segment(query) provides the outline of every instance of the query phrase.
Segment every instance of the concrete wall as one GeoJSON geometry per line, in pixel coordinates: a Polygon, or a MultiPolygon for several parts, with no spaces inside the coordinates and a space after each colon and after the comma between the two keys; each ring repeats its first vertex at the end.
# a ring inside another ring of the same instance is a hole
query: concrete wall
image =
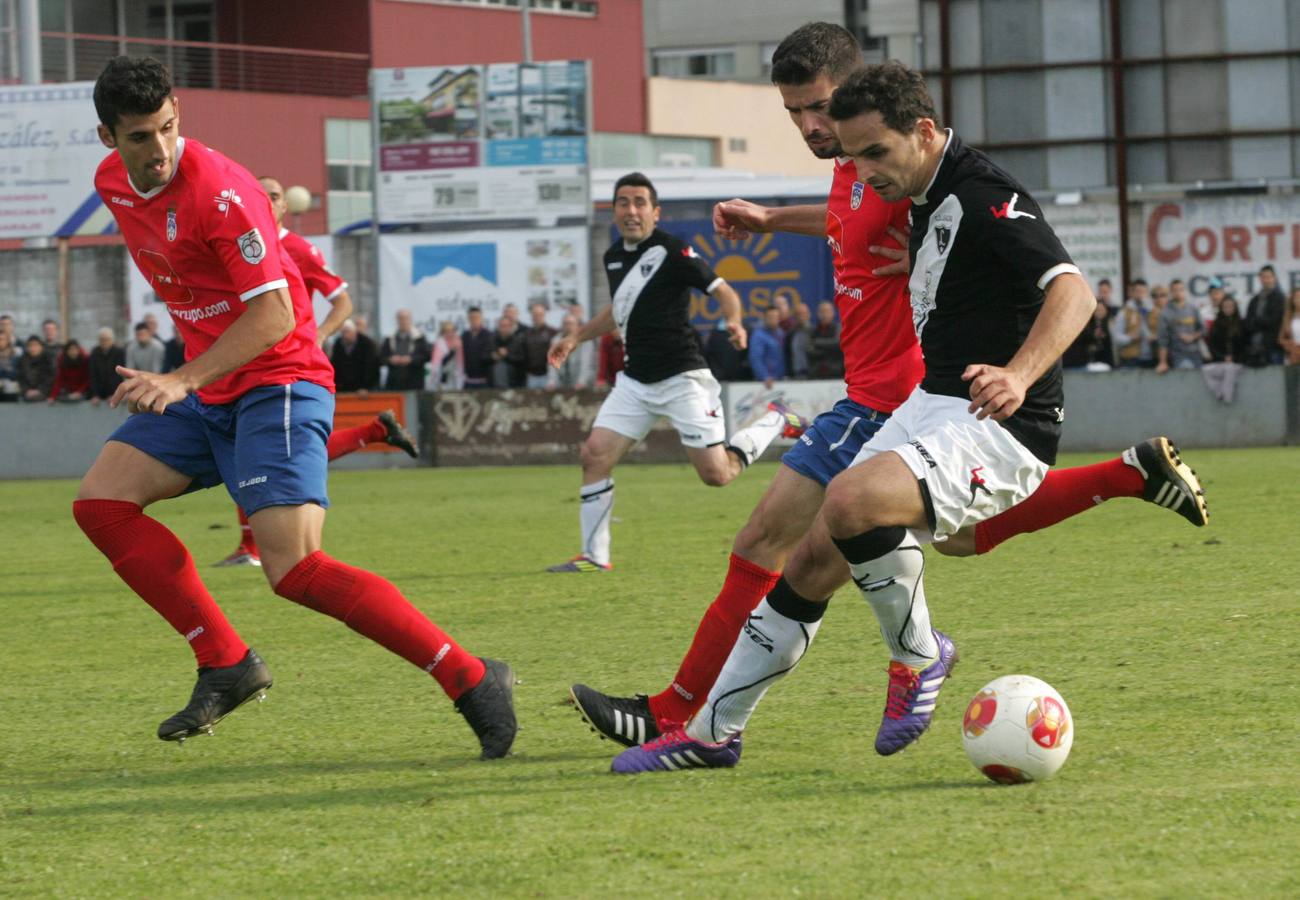
{"type": "MultiPolygon", "coordinates": [[[[126,335],[125,252],[119,245],[72,248],[69,253],[69,322],[65,323],[64,338],[73,337],[88,347],[96,341],[98,329],[103,326],[112,327],[119,337],[126,335]]],[[[16,333],[20,341],[29,335],[40,333],[40,323],[48,317],[59,321],[58,284],[59,261],[57,248],[0,251],[0,311],[14,315],[16,333]]]]}

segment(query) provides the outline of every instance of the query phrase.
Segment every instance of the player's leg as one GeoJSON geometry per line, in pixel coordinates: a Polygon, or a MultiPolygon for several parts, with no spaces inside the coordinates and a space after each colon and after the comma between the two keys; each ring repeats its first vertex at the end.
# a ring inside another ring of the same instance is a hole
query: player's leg
{"type": "Polygon", "coordinates": [[[246,509],[262,554],[263,572],[277,594],[332,617],[431,674],[477,733],[484,758],[504,757],[513,742],[516,726],[510,691],[514,677],[506,663],[473,657],[417,609],[391,583],[376,574],[338,562],[320,548],[327,503],[325,436],[334,406],[329,392],[315,385],[299,383],[283,389],[259,389],[240,399],[234,458],[241,505],[246,509]],[[289,409],[289,423],[284,425],[284,409],[289,409]]]}
{"type": "Polygon", "coordinates": [[[1049,471],[1041,486],[1023,502],[997,516],[967,528],[947,541],[936,544],[936,549],[948,555],[959,556],[987,553],[1011,537],[1043,529],[1094,507],[1107,500],[1122,497],[1140,498],[1175,512],[1197,526],[1208,525],[1208,513],[1203,490],[1194,471],[1184,463],[1176,446],[1167,437],[1155,437],[1129,448],[1120,456],[1097,464],[1049,471]]]}
{"type": "Polygon", "coordinates": [[[401,449],[413,458],[418,458],[418,447],[413,437],[397,419],[393,410],[386,410],[364,425],[332,430],[327,443],[327,453],[329,462],[359,450],[370,444],[383,442],[401,449]]]}
{"type": "Polygon", "coordinates": [[[582,551],[568,561],[548,567],[547,572],[594,573],[612,569],[610,553],[610,525],[614,500],[613,468],[626,452],[650,431],[659,415],[648,407],[648,387],[620,373],[614,387],[602,404],[589,435],[580,448],[582,471],[579,512],[582,551]]]}

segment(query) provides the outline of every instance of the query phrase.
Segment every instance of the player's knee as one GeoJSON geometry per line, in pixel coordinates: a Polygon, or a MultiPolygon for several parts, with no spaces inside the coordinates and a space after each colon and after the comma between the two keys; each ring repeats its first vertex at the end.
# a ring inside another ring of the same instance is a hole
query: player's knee
{"type": "Polygon", "coordinates": [[[874,525],[869,512],[870,504],[850,490],[841,481],[832,481],[828,487],[822,507],[822,515],[831,534],[836,537],[848,537],[861,533],[874,525]]]}
{"type": "Polygon", "coordinates": [[[592,471],[593,470],[602,471],[610,469],[610,455],[604,451],[589,438],[580,445],[580,461],[584,470],[592,471]]]}

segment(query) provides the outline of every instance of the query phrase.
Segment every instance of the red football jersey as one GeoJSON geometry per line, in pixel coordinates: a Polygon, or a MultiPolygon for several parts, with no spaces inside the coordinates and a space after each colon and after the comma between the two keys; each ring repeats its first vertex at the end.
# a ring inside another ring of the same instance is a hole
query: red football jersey
{"type": "Polygon", "coordinates": [[[210,404],[229,404],[253,388],[307,381],[333,390],[334,376],[328,359],[315,343],[316,330],[309,296],[298,269],[282,247],[268,198],[260,185],[245,168],[194,140],[179,140],[174,175],[166,185],[142,193],[132,185],[119,155],[114,151],[98,166],[95,187],[116,221],[136,265],[166,306],[184,342],[187,362],[206,351],[243,312],[247,302],[268,291],[284,287],[292,298],[296,325],[293,331],[271,349],[197,392],[201,400],[210,404]]]}
{"type": "Polygon", "coordinates": [[[853,161],[836,159],[832,187],[828,199],[826,232],[833,259],[836,301],[841,321],[840,343],[844,356],[847,393],[851,401],[891,414],[912,391],[924,376],[924,365],[912,320],[907,275],[879,277],[871,271],[895,261],[869,252],[870,245],[906,248],[886,233],[889,225],[906,234],[910,200],[888,203],[858,179],[853,161]]]}
{"type": "Polygon", "coordinates": [[[346,282],[330,269],[319,249],[307,240],[281,226],[278,233],[282,245],[298,268],[308,291],[309,298],[317,291],[327,300],[331,300],[348,286],[346,282]]]}

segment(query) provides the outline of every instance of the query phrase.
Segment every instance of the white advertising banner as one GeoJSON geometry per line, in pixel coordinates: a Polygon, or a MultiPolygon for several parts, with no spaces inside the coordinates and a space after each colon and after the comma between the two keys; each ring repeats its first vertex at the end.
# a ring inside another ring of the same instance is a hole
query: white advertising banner
{"type": "Polygon", "coordinates": [[[1122,296],[1121,281],[1121,262],[1118,209],[1115,204],[1095,203],[1083,203],[1075,205],[1046,204],[1042,206],[1046,220],[1053,228],[1067,251],[1094,290],[1101,279],[1108,279],[1112,284],[1116,296],[1122,296]]]}
{"type": "Polygon", "coordinates": [[[1209,278],[1216,277],[1223,281],[1225,289],[1243,302],[1259,290],[1258,271],[1265,264],[1272,264],[1277,272],[1281,289],[1287,293],[1300,285],[1300,195],[1259,195],[1200,199],[1144,204],[1142,274],[1148,282],[1166,284],[1177,277],[1187,283],[1189,294],[1197,298],[1207,295],[1209,278]]]}
{"type": "Polygon", "coordinates": [[[514,219],[553,221],[558,217],[587,217],[589,210],[588,157],[587,153],[589,81],[587,64],[578,60],[524,64],[513,63],[372,70],[372,101],[378,121],[378,147],[375,156],[375,195],[379,220],[385,224],[514,219]]]}
{"type": "Polygon", "coordinates": [[[467,310],[473,305],[481,308],[490,327],[510,302],[519,306],[522,323],[527,324],[527,306],[539,301],[549,306],[548,321],[555,326],[563,316],[563,308],[575,303],[590,310],[587,230],[579,227],[528,230],[478,231],[432,234],[390,234],[380,236],[379,270],[381,323],[371,331],[390,332],[398,309],[411,309],[416,327],[431,337],[437,334],[440,322],[449,320],[464,328],[467,310]]]}
{"type": "Polygon", "coordinates": [[[98,121],[92,102],[93,82],[0,87],[0,239],[111,233],[115,228],[112,218],[94,190],[93,179],[96,168],[109,152],[100,142],[96,130],[98,121]]]}
{"type": "MultiPolygon", "coordinates": [[[[778,381],[770,389],[762,382],[729,382],[723,384],[723,402],[725,419],[729,433],[745,426],[765,412],[767,405],[776,399],[810,420],[832,408],[834,404],[847,397],[844,381],[814,380],[810,381],[778,381]]],[[[773,443],[779,447],[794,444],[791,439],[779,438],[773,443]]],[[[777,457],[772,450],[765,455],[769,460],[777,457]]]]}

